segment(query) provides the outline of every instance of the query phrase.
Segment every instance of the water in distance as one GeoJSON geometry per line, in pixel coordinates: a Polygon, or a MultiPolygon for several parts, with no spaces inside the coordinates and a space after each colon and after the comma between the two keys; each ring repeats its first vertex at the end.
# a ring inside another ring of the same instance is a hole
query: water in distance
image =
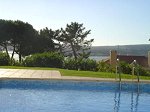
{"type": "Polygon", "coordinates": [[[88,58],[98,61],[104,60],[109,58],[109,56],[91,56],[88,58]]]}
{"type": "Polygon", "coordinates": [[[150,106],[150,84],[143,83],[139,84],[135,83],[122,83],[122,84],[115,82],[117,83],[107,82],[91,82],[69,81],[64,81],[52,80],[48,81],[32,80],[0,80],[0,112],[149,112],[150,106]]]}

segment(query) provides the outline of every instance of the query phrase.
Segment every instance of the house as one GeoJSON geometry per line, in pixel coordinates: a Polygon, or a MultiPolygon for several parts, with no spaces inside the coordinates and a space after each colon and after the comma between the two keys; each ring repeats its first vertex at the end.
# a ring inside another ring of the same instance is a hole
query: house
{"type": "Polygon", "coordinates": [[[129,63],[130,64],[135,60],[137,61],[135,62],[143,67],[148,68],[146,67],[150,67],[150,52],[148,53],[148,57],[144,56],[139,56],[125,55],[119,55],[118,56],[117,51],[113,50],[111,51],[110,52],[110,58],[106,61],[108,62],[113,66],[115,67],[117,63],[117,59],[119,59],[119,61],[123,61],[129,63]]]}

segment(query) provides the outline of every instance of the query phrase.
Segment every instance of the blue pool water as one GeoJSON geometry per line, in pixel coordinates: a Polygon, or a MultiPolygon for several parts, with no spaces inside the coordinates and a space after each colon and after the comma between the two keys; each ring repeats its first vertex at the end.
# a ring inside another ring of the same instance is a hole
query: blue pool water
{"type": "Polygon", "coordinates": [[[44,81],[36,80],[38,81],[30,80],[0,80],[0,112],[150,112],[150,84],[146,84],[142,83],[141,84],[133,83],[121,83],[123,84],[108,82],[90,82],[68,81],[57,81],[59,80],[44,81]]]}

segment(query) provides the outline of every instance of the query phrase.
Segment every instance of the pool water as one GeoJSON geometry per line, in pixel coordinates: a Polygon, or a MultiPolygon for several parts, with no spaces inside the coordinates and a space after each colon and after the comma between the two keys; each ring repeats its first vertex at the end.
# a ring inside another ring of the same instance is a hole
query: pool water
{"type": "Polygon", "coordinates": [[[150,112],[150,84],[143,83],[139,84],[135,83],[120,83],[122,84],[115,82],[116,83],[108,82],[87,82],[73,81],[69,81],[49,80],[51,81],[39,80],[0,80],[0,112],[150,112]]]}

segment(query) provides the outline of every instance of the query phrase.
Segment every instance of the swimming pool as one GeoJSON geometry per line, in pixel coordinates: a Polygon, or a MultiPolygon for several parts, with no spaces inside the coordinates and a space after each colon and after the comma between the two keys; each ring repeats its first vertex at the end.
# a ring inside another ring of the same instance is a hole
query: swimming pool
{"type": "Polygon", "coordinates": [[[139,84],[135,83],[124,83],[120,84],[116,82],[87,82],[73,81],[51,80],[0,80],[0,112],[149,112],[150,110],[150,84],[143,83],[139,84]]]}

